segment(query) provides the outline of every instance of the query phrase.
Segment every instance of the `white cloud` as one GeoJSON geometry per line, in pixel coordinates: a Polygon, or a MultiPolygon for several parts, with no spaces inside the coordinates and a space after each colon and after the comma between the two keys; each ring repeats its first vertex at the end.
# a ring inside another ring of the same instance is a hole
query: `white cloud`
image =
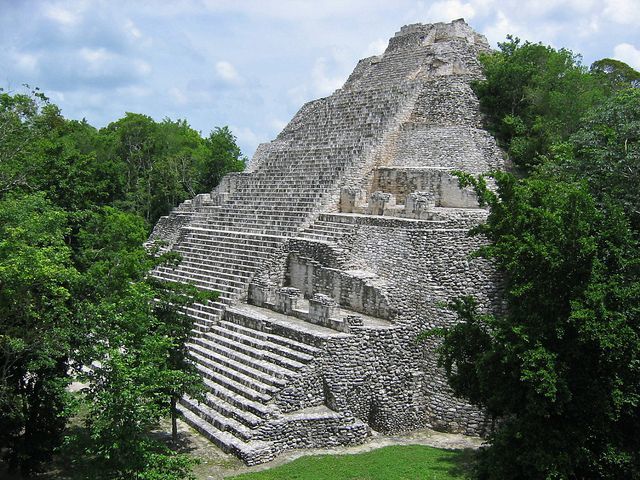
{"type": "Polygon", "coordinates": [[[215,64],[215,68],[218,76],[225,81],[232,84],[238,84],[242,83],[243,79],[239,74],[236,69],[230,62],[226,61],[219,61],[215,64]]]}
{"type": "Polygon", "coordinates": [[[180,89],[176,87],[173,87],[169,89],[167,93],[169,94],[170,98],[172,98],[175,103],[182,106],[187,104],[189,100],[186,94],[183,93],[180,89]]]}
{"type": "Polygon", "coordinates": [[[640,2],[637,0],[606,0],[605,4],[604,15],[613,21],[617,23],[628,25],[635,25],[640,23],[640,2]]]}
{"type": "Polygon", "coordinates": [[[284,129],[288,123],[289,122],[276,118],[272,118],[269,123],[270,127],[272,128],[274,132],[278,133],[284,129]]]}
{"type": "Polygon", "coordinates": [[[640,70],[640,49],[639,49],[632,45],[627,43],[622,43],[614,47],[614,53],[613,55],[615,59],[622,61],[628,64],[637,70],[640,70]]]}
{"type": "Polygon", "coordinates": [[[379,38],[370,43],[367,47],[364,53],[364,58],[376,55],[381,55],[386,49],[389,41],[379,38]]]}
{"type": "Polygon", "coordinates": [[[81,19],[81,14],[77,11],[72,11],[61,6],[53,4],[54,5],[46,5],[44,8],[44,15],[48,18],[63,26],[73,26],[79,23],[81,19]]]}
{"type": "Polygon", "coordinates": [[[298,108],[303,104],[311,99],[311,96],[309,92],[309,88],[305,85],[298,85],[291,88],[287,90],[287,97],[289,98],[291,106],[298,108]]]}
{"type": "Polygon", "coordinates": [[[483,33],[491,44],[495,45],[499,42],[503,42],[508,34],[518,35],[518,29],[512,22],[500,9],[497,13],[495,22],[484,29],[483,33]]]}
{"type": "Polygon", "coordinates": [[[91,73],[100,73],[105,67],[106,63],[113,59],[113,55],[104,48],[98,48],[94,49],[83,47],[79,52],[80,57],[84,60],[91,73]]]}
{"type": "Polygon", "coordinates": [[[253,151],[260,143],[266,142],[269,140],[266,136],[257,134],[256,132],[249,127],[242,127],[231,125],[230,129],[235,136],[238,141],[238,143],[246,145],[253,151]]]}
{"type": "Polygon", "coordinates": [[[474,6],[470,3],[462,2],[459,0],[444,0],[433,3],[427,10],[427,19],[430,21],[443,21],[448,22],[454,19],[463,18],[468,21],[474,17],[476,13],[474,6]]]}
{"type": "Polygon", "coordinates": [[[131,19],[127,19],[125,23],[125,28],[134,39],[139,39],[142,37],[142,33],[131,19]]]}
{"type": "Polygon", "coordinates": [[[148,97],[153,93],[151,89],[145,86],[131,85],[133,86],[120,87],[116,89],[116,93],[119,95],[136,98],[144,97],[148,97]]]}
{"type": "Polygon", "coordinates": [[[135,68],[138,75],[143,76],[147,76],[152,72],[152,68],[150,64],[148,62],[138,59],[137,60],[133,60],[133,64],[135,68]]]}
{"type": "Polygon", "coordinates": [[[23,73],[28,75],[33,74],[38,71],[38,58],[35,54],[19,52],[17,52],[11,55],[15,66],[23,73]]]}
{"type": "Polygon", "coordinates": [[[323,57],[319,57],[315,62],[311,74],[314,88],[317,94],[322,96],[330,94],[335,90],[341,87],[347,79],[343,76],[331,75],[327,72],[328,61],[323,57]]]}

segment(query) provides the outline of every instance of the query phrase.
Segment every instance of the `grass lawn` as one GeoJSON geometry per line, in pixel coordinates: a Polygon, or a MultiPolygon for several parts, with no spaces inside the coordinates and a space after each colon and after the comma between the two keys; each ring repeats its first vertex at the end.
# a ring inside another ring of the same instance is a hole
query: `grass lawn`
{"type": "Polygon", "coordinates": [[[303,457],[281,466],[259,472],[230,477],[235,480],[304,480],[465,480],[473,454],[471,451],[453,451],[418,445],[390,446],[359,454],[334,456],[328,455],[303,457]]]}

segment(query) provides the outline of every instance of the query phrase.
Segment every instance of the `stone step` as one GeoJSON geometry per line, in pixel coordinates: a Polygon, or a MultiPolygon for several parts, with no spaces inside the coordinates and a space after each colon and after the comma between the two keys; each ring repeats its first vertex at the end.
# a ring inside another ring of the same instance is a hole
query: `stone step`
{"type": "Polygon", "coordinates": [[[210,281],[212,278],[221,283],[227,284],[231,287],[236,287],[240,288],[247,284],[247,277],[236,275],[227,274],[220,271],[213,271],[208,269],[204,269],[192,266],[183,261],[181,264],[175,267],[157,267],[156,271],[172,274],[181,274],[197,280],[210,281]]]}
{"type": "Polygon", "coordinates": [[[263,422],[264,419],[245,409],[245,405],[241,404],[237,406],[218,396],[209,390],[205,393],[203,401],[210,409],[214,410],[220,414],[236,421],[250,429],[254,429],[263,422]]]}
{"type": "Polygon", "coordinates": [[[213,369],[202,363],[195,362],[195,366],[202,376],[210,381],[219,385],[223,388],[232,392],[253,402],[265,404],[271,400],[273,392],[269,386],[268,391],[261,391],[255,388],[254,384],[251,382],[244,383],[233,378],[225,374],[223,368],[217,369],[213,369]]]}
{"type": "Polygon", "coordinates": [[[230,433],[241,440],[246,441],[252,437],[252,433],[250,428],[234,419],[226,416],[208,406],[206,403],[202,403],[187,396],[180,399],[180,403],[201,418],[221,431],[230,433]]]}
{"type": "Polygon", "coordinates": [[[232,258],[235,256],[247,259],[266,258],[275,251],[276,246],[258,246],[254,249],[242,244],[235,244],[231,241],[224,241],[198,234],[190,237],[181,244],[179,252],[186,251],[207,254],[213,258],[232,258]]]}
{"type": "Polygon", "coordinates": [[[215,336],[209,335],[204,336],[194,339],[190,346],[198,346],[201,351],[206,350],[217,354],[229,360],[232,360],[273,377],[280,379],[286,379],[296,375],[296,370],[299,370],[300,366],[293,368],[291,366],[285,367],[272,362],[272,357],[264,355],[252,355],[248,348],[243,348],[241,344],[233,344],[233,342],[224,342],[216,341],[215,336]]]}
{"type": "Polygon", "coordinates": [[[215,397],[223,400],[227,403],[235,407],[242,412],[251,413],[258,419],[264,419],[270,417],[274,414],[273,408],[258,401],[250,400],[250,399],[231,390],[218,383],[212,381],[207,378],[203,378],[203,382],[207,390],[215,397]]]}
{"type": "Polygon", "coordinates": [[[254,273],[254,269],[246,266],[233,264],[227,260],[226,262],[220,261],[216,262],[209,259],[201,259],[194,254],[185,259],[179,264],[182,265],[198,269],[205,269],[209,272],[214,272],[215,274],[224,278],[229,277],[235,277],[247,279],[254,273]]]}
{"type": "Polygon", "coordinates": [[[302,207],[294,208],[287,204],[283,204],[267,208],[263,206],[251,204],[245,204],[234,206],[226,206],[220,210],[213,219],[241,218],[255,220],[272,220],[276,221],[290,218],[293,219],[306,215],[314,207],[300,208],[302,207]]]}
{"type": "Polygon", "coordinates": [[[240,231],[218,230],[214,228],[208,228],[190,227],[187,229],[190,235],[197,235],[206,236],[224,239],[232,238],[235,244],[239,244],[249,245],[252,247],[262,245],[269,245],[276,246],[282,241],[281,237],[274,235],[269,235],[253,234],[240,231]]]}
{"type": "Polygon", "coordinates": [[[223,326],[228,330],[240,333],[246,336],[252,336],[260,340],[282,346],[288,349],[300,352],[311,357],[320,353],[321,349],[319,347],[298,341],[293,339],[252,328],[248,326],[232,322],[226,320],[222,320],[218,323],[223,326]]]}
{"type": "Polygon", "coordinates": [[[335,240],[335,237],[331,236],[324,235],[318,234],[311,232],[302,231],[295,234],[295,238],[299,238],[307,240],[323,242],[323,243],[334,244],[335,240]]]}
{"type": "Polygon", "coordinates": [[[225,255],[221,253],[217,256],[212,256],[211,254],[200,251],[191,251],[188,255],[182,257],[187,259],[182,261],[188,265],[199,267],[205,267],[212,271],[219,271],[234,275],[245,277],[250,277],[255,271],[258,264],[255,258],[245,255],[225,255]]]}
{"type": "Polygon", "coordinates": [[[201,418],[184,406],[179,406],[180,412],[186,423],[191,426],[207,438],[219,448],[225,452],[233,454],[245,461],[249,465],[254,465],[266,462],[275,458],[275,450],[270,442],[256,441],[244,442],[230,433],[218,429],[201,418]]]}
{"type": "Polygon", "coordinates": [[[250,356],[259,361],[264,361],[284,368],[293,372],[297,371],[304,366],[304,363],[293,359],[288,356],[278,354],[271,349],[261,348],[256,348],[249,343],[238,341],[237,335],[222,335],[217,333],[217,331],[210,329],[203,337],[195,340],[195,343],[201,342],[214,343],[221,345],[234,350],[239,353],[250,356]]]}
{"type": "Polygon", "coordinates": [[[294,231],[300,224],[296,224],[291,226],[279,226],[269,225],[268,223],[260,224],[253,223],[249,224],[240,222],[240,223],[218,223],[212,221],[207,224],[219,231],[226,228],[226,231],[233,232],[233,233],[240,232],[248,234],[262,235],[266,235],[270,236],[277,235],[281,238],[283,238],[289,234],[289,232],[294,231]]]}
{"type": "Polygon", "coordinates": [[[312,224],[311,228],[317,229],[335,232],[342,232],[349,233],[353,232],[357,226],[348,224],[334,222],[323,220],[318,219],[312,224]]]}
{"type": "Polygon", "coordinates": [[[284,205],[288,208],[294,207],[294,209],[305,210],[312,209],[317,205],[318,199],[316,198],[301,197],[296,195],[288,195],[274,198],[274,195],[268,196],[264,198],[259,198],[254,195],[242,194],[235,194],[224,204],[225,210],[233,206],[237,206],[241,207],[246,205],[250,205],[258,208],[267,210],[276,209],[281,209],[284,205]]]}
{"type": "Polygon", "coordinates": [[[157,278],[164,280],[172,281],[180,283],[190,284],[208,290],[227,294],[228,298],[242,290],[242,285],[232,284],[227,280],[219,280],[213,277],[209,280],[197,277],[193,274],[182,274],[182,272],[174,270],[170,271],[163,270],[161,271],[155,271],[151,274],[157,278]]]}
{"type": "Polygon", "coordinates": [[[220,242],[215,245],[215,249],[211,248],[213,245],[212,241],[201,239],[187,239],[174,249],[185,256],[189,256],[196,255],[204,259],[209,259],[213,261],[227,260],[227,262],[238,262],[239,265],[245,265],[250,266],[252,271],[258,260],[268,257],[273,251],[271,249],[263,251],[257,250],[252,251],[251,249],[240,246],[234,246],[234,244],[226,242],[220,242]]]}
{"type": "Polygon", "coordinates": [[[328,338],[341,337],[349,334],[340,333],[334,330],[309,323],[296,318],[280,314],[264,308],[243,304],[238,304],[229,307],[225,313],[225,320],[230,321],[236,324],[255,330],[266,330],[278,336],[293,340],[300,344],[313,346],[317,348],[322,348],[328,338]]]}
{"type": "MultiPolygon", "coordinates": [[[[286,218],[280,217],[277,219],[266,219],[262,218],[258,219],[251,217],[244,217],[240,215],[230,216],[228,218],[216,217],[210,219],[205,223],[200,223],[193,225],[202,228],[210,228],[234,230],[239,230],[243,232],[252,232],[253,230],[264,230],[268,232],[276,233],[280,230],[285,230],[297,227],[305,219],[308,214],[295,218],[286,218]]],[[[255,233],[260,233],[260,231],[256,231],[255,233]]]]}
{"type": "Polygon", "coordinates": [[[196,303],[189,307],[191,313],[196,315],[200,314],[205,315],[217,315],[222,312],[227,308],[227,304],[223,302],[217,301],[210,301],[206,304],[196,303]]]}
{"type": "Polygon", "coordinates": [[[251,360],[248,364],[227,357],[223,355],[196,344],[188,343],[189,354],[195,358],[200,363],[207,359],[206,366],[214,371],[219,370],[223,370],[225,375],[230,376],[235,380],[257,389],[266,393],[274,393],[285,385],[285,381],[282,376],[276,376],[274,373],[261,370],[251,360]]]}

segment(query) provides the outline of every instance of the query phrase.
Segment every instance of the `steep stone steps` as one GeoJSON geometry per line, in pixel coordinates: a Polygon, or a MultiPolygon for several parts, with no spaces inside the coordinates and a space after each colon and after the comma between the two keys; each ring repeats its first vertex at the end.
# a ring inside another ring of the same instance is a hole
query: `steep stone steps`
{"type": "Polygon", "coordinates": [[[208,290],[229,293],[237,293],[242,287],[241,283],[228,280],[224,280],[211,276],[206,277],[192,273],[186,273],[179,270],[171,270],[164,267],[160,267],[152,274],[157,278],[165,280],[196,285],[208,290]]]}
{"type": "Polygon", "coordinates": [[[280,335],[273,334],[268,331],[263,331],[264,324],[248,321],[243,324],[233,322],[226,320],[218,322],[222,325],[229,331],[235,332],[243,335],[247,338],[251,338],[255,341],[261,342],[263,347],[270,350],[275,348],[279,351],[286,352],[290,354],[292,358],[302,361],[308,361],[320,352],[320,345],[313,345],[295,340],[291,338],[280,335]],[[253,328],[246,325],[254,326],[253,328]]]}
{"type": "Polygon", "coordinates": [[[253,414],[255,418],[262,419],[275,415],[274,407],[265,404],[260,401],[254,400],[245,395],[240,394],[218,383],[212,381],[207,378],[202,378],[208,392],[215,398],[223,400],[229,405],[236,407],[236,409],[242,412],[253,414]]]}
{"type": "Polygon", "coordinates": [[[197,350],[201,348],[211,352],[217,353],[225,358],[238,362],[244,365],[251,365],[253,369],[279,379],[287,378],[294,375],[296,370],[302,367],[302,364],[295,365],[291,362],[287,362],[283,360],[279,362],[274,361],[276,357],[275,355],[269,356],[256,354],[255,351],[231,341],[227,342],[220,341],[215,335],[207,335],[199,337],[193,339],[191,345],[197,350]]]}
{"type": "Polygon", "coordinates": [[[185,395],[180,401],[181,404],[197,414],[201,418],[221,431],[228,432],[242,441],[247,441],[252,437],[251,429],[242,423],[212,408],[206,402],[200,402],[185,395]]]}
{"type": "Polygon", "coordinates": [[[254,441],[249,444],[241,440],[232,434],[217,428],[191,411],[189,408],[181,407],[180,410],[185,420],[193,427],[217,446],[227,453],[231,453],[242,459],[249,465],[253,465],[265,462],[274,458],[275,454],[273,451],[272,443],[254,441]]]}
{"type": "MultiPolygon", "coordinates": [[[[260,416],[255,414],[247,409],[245,403],[241,403],[240,406],[236,406],[217,394],[220,393],[220,389],[213,388],[215,393],[210,392],[206,392],[204,398],[203,402],[206,406],[224,416],[236,421],[250,429],[254,429],[262,423],[264,419],[260,416]]],[[[244,438],[250,438],[250,434],[244,438]]]]}
{"type": "Polygon", "coordinates": [[[188,261],[183,261],[177,266],[163,266],[157,267],[156,271],[160,273],[179,274],[191,276],[195,279],[200,279],[207,280],[213,277],[230,285],[244,286],[250,275],[248,272],[238,273],[231,271],[225,272],[224,268],[217,269],[214,276],[208,267],[211,265],[204,265],[198,262],[188,261]]]}
{"type": "Polygon", "coordinates": [[[215,331],[211,329],[205,335],[193,339],[193,343],[198,343],[203,346],[212,348],[214,351],[219,346],[224,349],[231,349],[235,352],[231,354],[239,353],[251,357],[260,361],[264,361],[284,368],[294,372],[303,367],[305,363],[293,359],[288,356],[277,353],[272,350],[254,348],[250,343],[239,342],[237,334],[231,337],[219,334],[215,331]]]}
{"type": "Polygon", "coordinates": [[[226,379],[230,379],[247,387],[264,394],[268,395],[272,395],[276,392],[284,385],[284,381],[236,361],[224,358],[223,356],[196,345],[189,344],[189,355],[194,362],[207,368],[218,375],[221,383],[226,384],[226,379]]]}

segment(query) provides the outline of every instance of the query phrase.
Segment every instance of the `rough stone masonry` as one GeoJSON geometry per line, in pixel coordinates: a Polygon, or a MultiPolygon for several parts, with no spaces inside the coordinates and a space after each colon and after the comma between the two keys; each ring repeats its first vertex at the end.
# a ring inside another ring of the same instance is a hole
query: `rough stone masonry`
{"type": "Polygon", "coordinates": [[[149,241],[163,241],[165,247],[183,255],[176,268],[158,267],[152,274],[162,279],[186,282],[222,293],[217,301],[188,308],[194,328],[188,350],[208,389],[202,403],[185,396],[180,405],[185,420],[226,451],[232,452],[249,464],[269,461],[284,449],[357,444],[365,441],[372,431],[394,432],[424,427],[471,434],[483,433],[487,420],[481,411],[453,397],[434,357],[435,343],[419,344],[415,339],[422,330],[451,324],[456,319],[441,304],[459,295],[474,295],[487,311],[499,308],[499,281],[488,263],[469,257],[482,240],[466,236],[469,227],[487,218],[471,192],[460,189],[450,171],[482,172],[503,167],[503,157],[492,138],[482,127],[482,118],[470,82],[481,77],[477,54],[490,50],[486,40],[460,19],[449,23],[405,25],[390,41],[384,54],[361,60],[343,87],[328,97],[306,103],[274,141],[259,146],[246,172],[227,175],[214,191],[185,202],[157,224],[149,241]]]}

